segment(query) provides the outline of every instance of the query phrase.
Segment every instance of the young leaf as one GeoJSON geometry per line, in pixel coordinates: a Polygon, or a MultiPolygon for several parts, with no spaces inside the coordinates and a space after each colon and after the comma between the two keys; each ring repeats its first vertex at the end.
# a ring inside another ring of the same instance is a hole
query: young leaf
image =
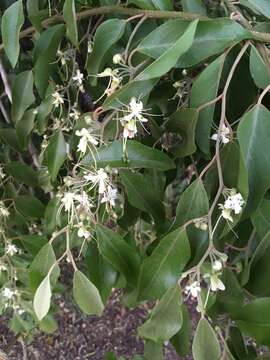
{"type": "Polygon", "coordinates": [[[163,343],[168,340],[179,331],[182,325],[181,298],[181,291],[178,285],[177,285],[172,288],[167,290],[166,292],[151,312],[150,317],[143,325],[138,328],[138,334],[142,337],[151,340],[155,342],[163,343]]]}
{"type": "Polygon", "coordinates": [[[147,80],[160,77],[169,71],[175,65],[178,60],[191,46],[193,42],[198,22],[198,20],[194,20],[188,27],[184,34],[172,46],[144,70],[135,78],[135,81],[147,80]]]}
{"type": "Polygon", "coordinates": [[[270,131],[270,111],[262,105],[257,104],[251,110],[244,115],[241,121],[237,132],[241,150],[244,159],[248,174],[249,190],[249,196],[245,211],[246,216],[256,210],[262,198],[266,191],[270,186],[270,159],[268,155],[268,150],[270,143],[270,139],[269,135],[270,131]]]}
{"type": "Polygon", "coordinates": [[[253,79],[257,87],[263,89],[267,87],[270,83],[270,74],[268,69],[264,61],[258,51],[254,45],[251,45],[250,58],[250,72],[253,79]]]}
{"type": "Polygon", "coordinates": [[[138,296],[139,300],[153,300],[161,297],[168,289],[176,284],[184,268],[190,257],[190,247],[185,228],[179,228],[162,238],[150,256],[145,259],[141,267],[138,288],[139,295],[138,296]]]}
{"type": "MultiPolygon", "coordinates": [[[[94,38],[94,42],[93,49],[88,58],[87,66],[88,74],[94,76],[98,74],[103,62],[104,57],[114,44],[123,36],[126,24],[126,20],[114,19],[109,19],[101,24],[98,28],[95,34],[94,38]]],[[[94,79],[92,83],[97,83],[94,79]]]]}
{"type": "Polygon", "coordinates": [[[135,251],[133,247],[126,243],[121,237],[121,236],[115,233],[111,230],[101,225],[96,225],[96,231],[98,240],[98,244],[99,250],[103,257],[117,270],[125,277],[129,285],[135,286],[137,282],[140,261],[139,257],[135,251]]]}
{"type": "Polygon", "coordinates": [[[91,154],[86,155],[81,164],[87,165],[96,163],[98,167],[104,167],[108,165],[112,167],[131,168],[154,168],[157,170],[165,171],[174,168],[175,166],[173,162],[167,155],[160,151],[149,147],[142,144],[136,141],[130,140],[127,141],[127,149],[128,157],[127,161],[124,161],[123,156],[123,144],[121,140],[116,141],[107,146],[103,146],[98,149],[95,163],[91,154]]]}
{"type": "Polygon", "coordinates": [[[192,346],[192,351],[194,360],[219,360],[221,355],[220,346],[215,333],[213,329],[205,318],[202,318],[199,322],[195,334],[192,346]]]}
{"type": "Polygon", "coordinates": [[[165,213],[164,205],[158,198],[153,188],[149,186],[149,183],[145,179],[143,175],[139,173],[134,173],[127,171],[121,171],[120,176],[122,182],[125,188],[129,202],[133,206],[152,215],[158,225],[159,221],[160,222],[164,221],[165,213]]]}
{"type": "Polygon", "coordinates": [[[76,270],[74,274],[73,283],[73,295],[75,300],[82,311],[89,315],[95,314],[100,316],[104,310],[104,306],[97,288],[95,286],[82,272],[76,270]]]}
{"type": "MultiPolygon", "coordinates": [[[[225,55],[221,55],[220,57],[215,60],[203,70],[203,71],[195,80],[192,87],[190,101],[190,106],[193,108],[197,108],[202,105],[216,98],[219,86],[220,80],[225,58],[225,55]],[[207,86],[207,92],[205,90],[207,86]]],[[[196,131],[196,140],[200,149],[206,154],[210,154],[210,136],[213,119],[214,116],[215,104],[203,108],[199,114],[196,131]]]]}
{"type": "Polygon", "coordinates": [[[5,12],[2,18],[1,29],[3,42],[5,51],[8,58],[13,68],[15,67],[18,60],[19,55],[20,51],[19,36],[21,28],[24,22],[23,4],[22,0],[18,0],[11,5],[5,12]]]}
{"type": "Polygon", "coordinates": [[[11,117],[16,125],[22,118],[26,109],[35,102],[35,98],[33,92],[33,76],[32,71],[26,71],[17,75],[13,83],[12,90],[12,102],[11,117]]]}
{"type": "Polygon", "coordinates": [[[50,277],[48,274],[42,281],[37,289],[34,297],[33,306],[37,317],[40,322],[45,316],[46,316],[49,311],[50,307],[50,303],[52,294],[51,292],[50,277]]]}
{"type": "Polygon", "coordinates": [[[74,0],[65,0],[65,3],[63,9],[63,14],[67,27],[67,35],[70,40],[76,48],[78,45],[78,33],[77,29],[76,12],[74,0]]]}
{"type": "Polygon", "coordinates": [[[56,178],[61,167],[65,161],[66,159],[67,152],[66,147],[66,143],[62,132],[58,131],[55,135],[52,136],[49,142],[49,144],[47,148],[47,153],[46,151],[48,168],[52,180],[54,181],[56,178]]]}

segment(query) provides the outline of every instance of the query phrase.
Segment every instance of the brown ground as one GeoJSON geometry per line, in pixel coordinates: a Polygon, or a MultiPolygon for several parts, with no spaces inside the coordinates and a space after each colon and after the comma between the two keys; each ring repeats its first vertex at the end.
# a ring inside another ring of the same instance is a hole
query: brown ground
{"type": "MultiPolygon", "coordinates": [[[[124,356],[127,360],[132,358],[134,354],[143,354],[143,343],[136,335],[136,328],[143,323],[147,316],[147,306],[136,308],[131,310],[126,308],[119,303],[118,295],[114,294],[101,317],[92,316],[84,317],[82,314],[75,310],[73,306],[62,301],[59,303],[61,309],[57,318],[59,328],[53,335],[43,334],[38,335],[30,345],[26,345],[24,350],[25,354],[23,356],[23,345],[19,342],[16,343],[9,355],[9,360],[84,360],[88,359],[93,360],[104,360],[107,351],[113,351],[119,356],[124,356]]],[[[0,348],[4,348],[11,342],[14,337],[7,329],[4,319],[0,317],[0,348]]],[[[169,346],[164,349],[166,360],[180,360],[173,348],[169,346]]],[[[192,357],[188,357],[187,360],[192,359],[192,357]]]]}

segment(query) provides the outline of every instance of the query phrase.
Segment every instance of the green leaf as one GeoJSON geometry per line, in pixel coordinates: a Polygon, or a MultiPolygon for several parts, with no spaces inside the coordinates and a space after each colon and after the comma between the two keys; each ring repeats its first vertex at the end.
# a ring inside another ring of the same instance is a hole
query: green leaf
{"type": "Polygon", "coordinates": [[[163,344],[156,343],[152,341],[149,340],[145,342],[144,351],[144,357],[142,358],[136,358],[136,356],[132,359],[135,360],[154,360],[152,359],[159,360],[164,360],[163,351],[163,344]]]}
{"type": "Polygon", "coordinates": [[[59,131],[51,137],[49,141],[49,144],[46,151],[48,169],[52,180],[53,181],[55,180],[61,167],[65,161],[67,156],[66,143],[62,132],[60,131],[59,131]]]}
{"type": "Polygon", "coordinates": [[[27,146],[29,140],[29,136],[31,133],[34,127],[34,123],[35,121],[36,115],[34,110],[27,110],[24,114],[22,118],[16,125],[16,131],[18,142],[21,148],[25,150],[27,146]]]}
{"type": "Polygon", "coordinates": [[[20,144],[19,144],[15,129],[9,128],[0,128],[0,140],[4,143],[11,147],[13,149],[20,152],[21,150],[20,144]]]}
{"type": "Polygon", "coordinates": [[[138,328],[138,334],[142,337],[151,340],[155,342],[163,343],[168,340],[179,331],[182,325],[181,298],[181,291],[178,285],[177,285],[172,288],[167,290],[160,300],[151,312],[150,317],[143,325],[138,328]]]}
{"type": "MultiPolygon", "coordinates": [[[[178,62],[178,66],[185,68],[193,66],[214,55],[221,53],[223,50],[240,41],[247,38],[252,38],[251,33],[245,29],[239,24],[234,21],[227,19],[212,19],[214,20],[201,22],[198,25],[194,41],[190,49],[182,56],[178,62]]],[[[159,57],[177,42],[188,26],[189,22],[177,19],[175,20],[169,20],[149,34],[138,46],[138,51],[155,59],[159,57]]]]}
{"type": "Polygon", "coordinates": [[[15,124],[22,119],[26,109],[35,102],[35,98],[33,92],[33,76],[32,71],[26,71],[17,75],[13,83],[12,90],[12,102],[11,117],[15,124]]]}
{"type": "Polygon", "coordinates": [[[28,218],[36,218],[38,219],[43,217],[45,208],[44,206],[39,199],[33,196],[29,195],[19,195],[15,200],[15,206],[18,211],[23,215],[28,218]]]}
{"type": "Polygon", "coordinates": [[[173,4],[172,0],[151,0],[155,8],[159,10],[163,10],[172,11],[173,9],[173,4]]]}
{"type": "Polygon", "coordinates": [[[173,67],[174,67],[179,58],[190,48],[193,42],[198,22],[198,20],[195,20],[189,25],[187,29],[181,37],[167,50],[151,64],[138,75],[136,76],[135,81],[142,80],[147,80],[160,77],[165,74],[173,67]]]}
{"type": "Polygon", "coordinates": [[[183,193],[180,197],[177,207],[176,212],[176,216],[174,221],[173,228],[175,228],[184,225],[187,221],[201,217],[207,215],[209,208],[209,202],[207,194],[202,181],[199,177],[197,180],[193,181],[183,193]]]}
{"type": "Polygon", "coordinates": [[[154,189],[152,188],[142,174],[138,173],[134,173],[127,171],[121,171],[120,176],[122,182],[125,188],[129,202],[133,206],[152,215],[156,223],[164,221],[165,215],[165,211],[163,203],[159,200],[154,189]]]}
{"type": "Polygon", "coordinates": [[[170,148],[170,152],[171,150],[175,156],[181,158],[192,154],[196,151],[195,136],[195,132],[198,116],[197,110],[189,108],[184,109],[180,109],[171,115],[166,123],[166,130],[179,136],[180,136],[180,140],[174,146],[170,148]]]}
{"type": "Polygon", "coordinates": [[[270,228],[270,200],[268,199],[263,199],[259,206],[255,212],[251,217],[252,223],[258,235],[261,239],[266,235],[270,228]]]}
{"type": "Polygon", "coordinates": [[[154,10],[155,8],[153,4],[152,5],[152,1],[146,0],[129,0],[128,3],[129,4],[133,4],[140,8],[150,10],[154,10]]]}
{"type": "Polygon", "coordinates": [[[65,3],[63,9],[63,14],[67,27],[67,36],[76,48],[78,45],[78,34],[76,16],[76,12],[74,0],[65,0],[65,3]]]}
{"type": "MultiPolygon", "coordinates": [[[[87,65],[88,74],[94,76],[98,74],[102,65],[104,57],[111,48],[123,35],[125,30],[126,22],[125,20],[115,19],[109,19],[101,24],[98,28],[95,34],[94,38],[94,42],[93,49],[91,53],[88,58],[87,65]]],[[[94,80],[93,83],[97,83],[94,80]]]]}
{"type": "Polygon", "coordinates": [[[185,304],[182,304],[181,308],[182,314],[182,326],[179,332],[176,334],[174,336],[170,341],[174,347],[179,356],[183,356],[183,357],[188,355],[190,347],[190,343],[191,323],[189,313],[185,304]]]}
{"type": "Polygon", "coordinates": [[[48,203],[45,210],[44,219],[45,224],[44,227],[44,231],[45,231],[50,234],[55,230],[57,225],[59,222],[59,216],[58,212],[59,206],[59,199],[55,197],[48,202],[48,203]]]}
{"type": "Polygon", "coordinates": [[[214,331],[206,319],[202,318],[199,322],[195,334],[192,347],[192,351],[194,360],[219,360],[221,355],[220,346],[214,331]]]}
{"type": "Polygon", "coordinates": [[[47,242],[48,241],[46,237],[45,236],[37,235],[25,235],[20,239],[24,248],[26,249],[26,251],[34,255],[36,255],[47,242]]]}
{"type": "Polygon", "coordinates": [[[42,32],[42,21],[46,19],[48,16],[48,11],[47,9],[41,10],[40,9],[39,1],[35,0],[27,0],[27,4],[26,6],[29,19],[38,32],[42,32]]]}
{"type": "Polygon", "coordinates": [[[49,273],[42,281],[37,289],[34,297],[33,306],[37,317],[40,322],[47,314],[49,312],[52,293],[51,294],[50,278],[49,273]]]}
{"type": "Polygon", "coordinates": [[[153,300],[161,297],[168,289],[176,284],[186,264],[190,257],[190,248],[185,228],[179,228],[162,238],[150,256],[144,260],[141,269],[138,288],[139,296],[138,294],[139,300],[153,300]]]}
{"type": "MultiPolygon", "coordinates": [[[[190,96],[190,106],[193,108],[197,108],[216,98],[218,91],[220,80],[225,58],[224,53],[204,69],[200,75],[196,78],[193,84],[190,96]],[[205,90],[207,86],[207,92],[205,90]]],[[[196,135],[196,140],[201,151],[206,154],[210,154],[210,136],[211,130],[214,114],[215,108],[215,104],[203,108],[205,109],[200,110],[197,124],[196,135]]]]}
{"type": "Polygon", "coordinates": [[[140,260],[133,247],[128,244],[123,240],[121,236],[109,229],[101,225],[96,225],[96,231],[98,240],[98,244],[99,250],[103,257],[117,270],[125,277],[128,283],[132,286],[136,286],[138,276],[140,260]]]}
{"type": "Polygon", "coordinates": [[[268,69],[264,61],[255,46],[251,45],[250,60],[250,72],[256,86],[263,89],[267,87],[270,83],[270,74],[268,69]]]}
{"type": "Polygon", "coordinates": [[[269,296],[264,298],[258,298],[245,305],[240,308],[238,313],[234,315],[234,319],[237,325],[243,333],[254,338],[258,344],[261,344],[269,346],[270,344],[269,332],[270,330],[270,300],[269,296]]]}
{"type": "Polygon", "coordinates": [[[42,33],[37,41],[33,52],[34,68],[34,81],[39,94],[43,98],[45,95],[48,87],[49,79],[52,74],[53,70],[55,66],[56,57],[56,53],[61,39],[63,35],[66,27],[62,24],[61,24],[50,27],[42,33]]]}
{"type": "Polygon", "coordinates": [[[56,259],[55,254],[53,248],[51,244],[48,243],[42,247],[34,259],[29,268],[29,286],[31,290],[36,290],[38,286],[42,280],[48,273],[54,264],[54,266],[51,275],[50,274],[51,280],[51,284],[54,285],[59,277],[60,272],[59,267],[56,263],[56,259]]]}
{"type": "Polygon", "coordinates": [[[245,211],[246,215],[255,211],[267,189],[270,187],[270,159],[268,155],[268,149],[270,145],[270,112],[262,105],[257,104],[251,110],[244,115],[241,121],[237,132],[241,150],[248,173],[249,191],[249,195],[245,211]]]}
{"type": "Polygon", "coordinates": [[[18,0],[11,5],[5,12],[2,18],[1,27],[2,37],[5,51],[8,58],[13,68],[15,67],[18,60],[19,55],[20,51],[19,37],[20,31],[24,22],[23,4],[22,0],[18,0]]]}
{"type": "MultiPolygon", "coordinates": [[[[128,158],[126,162],[123,156],[123,144],[121,140],[117,140],[107,146],[102,146],[97,150],[96,159],[96,163],[98,167],[105,167],[108,165],[112,167],[125,168],[153,168],[164,171],[174,168],[175,166],[173,162],[167,155],[160,151],[149,147],[142,144],[136,141],[130,140],[127,141],[127,148],[128,158]]],[[[89,154],[85,156],[82,162],[83,165],[87,165],[94,164],[93,156],[89,154]]]]}
{"type": "Polygon", "coordinates": [[[95,314],[100,316],[104,310],[104,306],[97,288],[95,286],[82,272],[76,270],[74,274],[73,283],[73,295],[75,300],[82,311],[89,315],[95,314]]]}
{"type": "Polygon", "coordinates": [[[182,3],[183,11],[187,12],[191,12],[203,15],[207,15],[207,11],[205,6],[202,0],[182,0],[182,3]]]}
{"type": "Polygon", "coordinates": [[[33,187],[37,186],[38,182],[38,180],[37,173],[29,166],[21,162],[17,161],[13,161],[8,163],[6,167],[6,171],[12,176],[13,176],[15,180],[26,185],[33,187]]]}
{"type": "Polygon", "coordinates": [[[252,6],[253,7],[264,16],[270,18],[270,8],[269,1],[267,0],[248,0],[248,1],[252,6]]]}

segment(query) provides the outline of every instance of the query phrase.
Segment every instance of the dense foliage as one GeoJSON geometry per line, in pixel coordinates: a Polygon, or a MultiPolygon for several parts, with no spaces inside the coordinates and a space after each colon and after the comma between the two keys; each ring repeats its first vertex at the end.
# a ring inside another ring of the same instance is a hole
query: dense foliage
{"type": "Polygon", "coordinates": [[[186,305],[190,297],[196,298],[200,319],[193,339],[192,350],[194,360],[237,359],[266,359],[270,338],[270,158],[268,153],[270,146],[270,59],[268,45],[270,41],[270,2],[266,0],[215,1],[199,0],[83,0],[17,0],[1,1],[1,49],[0,72],[2,77],[0,104],[0,313],[9,315],[11,329],[29,340],[40,329],[51,333],[57,326],[53,316],[57,313],[57,296],[65,293],[84,313],[101,315],[112,288],[123,288],[122,302],[130,308],[149,300],[155,303],[147,321],[138,329],[138,335],[145,340],[145,360],[162,359],[162,344],[169,340],[181,356],[189,353],[190,316],[186,305]],[[71,275],[72,281],[62,281],[62,271],[71,275]]]}

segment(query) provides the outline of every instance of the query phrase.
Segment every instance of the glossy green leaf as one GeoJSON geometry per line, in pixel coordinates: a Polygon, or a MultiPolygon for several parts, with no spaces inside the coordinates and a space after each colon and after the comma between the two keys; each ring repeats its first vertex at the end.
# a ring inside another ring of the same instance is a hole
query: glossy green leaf
{"type": "Polygon", "coordinates": [[[169,71],[175,65],[178,60],[191,46],[193,42],[198,22],[197,20],[192,22],[182,36],[167,50],[151,64],[138,75],[136,76],[135,81],[142,80],[147,80],[160,77],[169,71]]]}
{"type": "Polygon", "coordinates": [[[34,123],[35,121],[36,115],[34,110],[30,109],[25,112],[22,118],[16,125],[16,131],[18,142],[20,146],[22,149],[26,149],[27,147],[30,135],[34,127],[34,123]]]}
{"type": "Polygon", "coordinates": [[[28,218],[36,218],[38,219],[43,217],[44,212],[45,208],[42,202],[37,198],[33,196],[29,195],[19,195],[15,200],[15,206],[18,211],[23,215],[28,218]]]}
{"type": "Polygon", "coordinates": [[[183,356],[183,357],[188,355],[190,348],[190,341],[191,325],[191,321],[188,310],[185,304],[181,304],[182,318],[182,326],[179,332],[173,336],[173,337],[170,341],[174,347],[179,356],[183,356]]]}
{"type": "Polygon", "coordinates": [[[198,117],[198,113],[195,109],[188,108],[184,109],[180,109],[171,115],[166,123],[166,130],[170,132],[179,136],[180,138],[173,147],[170,148],[170,151],[177,157],[181,158],[192,154],[196,151],[195,136],[195,131],[198,117]]]}
{"type": "MultiPolygon", "coordinates": [[[[203,70],[203,71],[195,80],[192,87],[190,98],[190,106],[193,108],[197,108],[216,98],[217,96],[220,80],[225,58],[225,56],[221,55],[203,70]],[[205,90],[207,86],[207,92],[205,90]]],[[[210,154],[210,136],[211,130],[214,114],[215,108],[215,104],[213,104],[204,108],[200,110],[197,124],[196,135],[196,140],[201,151],[202,151],[206,154],[210,154]]]]}
{"type": "MultiPolygon", "coordinates": [[[[109,19],[101,24],[98,28],[95,34],[94,39],[94,43],[92,51],[88,57],[87,68],[89,75],[97,75],[100,71],[103,61],[104,57],[111,48],[123,35],[125,30],[126,22],[125,20],[115,19],[109,19]]],[[[95,79],[92,83],[96,83],[95,79]]]]}
{"type": "Polygon", "coordinates": [[[103,257],[117,270],[125,277],[129,285],[135,286],[137,282],[140,261],[138,256],[132,247],[123,240],[121,236],[109,229],[101,225],[96,225],[96,231],[98,240],[98,244],[99,250],[103,257]]]}
{"type": "Polygon", "coordinates": [[[63,9],[63,14],[67,27],[67,36],[75,47],[77,47],[78,43],[78,34],[76,17],[76,13],[75,4],[74,0],[65,0],[65,3],[63,9]]]}
{"type": "Polygon", "coordinates": [[[101,315],[104,309],[104,306],[97,288],[95,286],[83,273],[78,270],[76,270],[74,274],[73,283],[73,295],[75,300],[82,311],[89,315],[95,314],[97,315],[101,315]]]}
{"type": "Polygon", "coordinates": [[[33,92],[33,76],[32,71],[26,71],[17,75],[13,83],[12,90],[12,104],[11,115],[12,119],[15,124],[19,122],[22,118],[24,114],[26,109],[28,109],[30,105],[34,104],[35,98],[33,92]]]}
{"type": "Polygon", "coordinates": [[[187,12],[191,12],[203,15],[207,15],[207,11],[205,6],[202,0],[182,0],[182,4],[183,10],[187,12]]]}
{"type": "Polygon", "coordinates": [[[40,322],[47,314],[49,312],[52,293],[51,290],[50,280],[50,276],[48,274],[42,281],[37,289],[34,297],[33,306],[37,317],[40,322]]]}
{"type": "Polygon", "coordinates": [[[196,330],[192,346],[192,351],[194,360],[219,360],[221,355],[221,351],[220,346],[215,333],[213,329],[205,318],[202,318],[199,322],[196,330]]]}
{"type": "Polygon", "coordinates": [[[2,37],[5,51],[8,58],[13,68],[16,66],[18,59],[20,51],[19,37],[20,31],[24,22],[23,4],[22,0],[18,0],[11,5],[5,12],[2,18],[1,27],[2,37]]]}
{"type": "Polygon", "coordinates": [[[147,181],[142,174],[138,173],[134,173],[127,171],[121,171],[120,175],[121,181],[125,188],[127,195],[129,201],[131,205],[147,213],[151,214],[157,223],[164,221],[165,213],[164,205],[158,198],[155,191],[147,181]]]}
{"type": "MultiPolygon", "coordinates": [[[[36,290],[38,286],[42,280],[48,273],[52,267],[56,262],[55,254],[53,248],[51,244],[48,243],[42,247],[34,259],[29,268],[29,285],[31,290],[36,290]]],[[[52,285],[54,285],[59,277],[60,271],[58,265],[55,265],[50,276],[50,280],[52,285]]]]}
{"type": "MultiPolygon", "coordinates": [[[[211,21],[200,22],[198,25],[193,44],[189,50],[182,56],[178,62],[178,66],[185,68],[195,65],[211,56],[218,54],[228,47],[246,38],[252,38],[251,34],[239,24],[228,19],[215,19],[211,21]]],[[[190,22],[176,19],[178,20],[170,20],[166,22],[151,33],[139,44],[138,51],[147,55],[155,59],[162,55],[166,51],[175,43],[184,32],[190,22]]]]}
{"type": "Polygon", "coordinates": [[[255,211],[259,204],[265,192],[270,186],[270,160],[268,156],[268,148],[270,144],[270,112],[262,105],[258,104],[243,116],[237,131],[238,139],[248,173],[249,189],[249,195],[245,213],[249,214],[255,211]]]}
{"type": "Polygon", "coordinates": [[[207,194],[201,179],[197,179],[186,189],[180,197],[177,207],[176,211],[176,215],[173,227],[174,228],[184,225],[187,221],[205,216],[208,212],[209,208],[209,203],[207,194]]]}
{"type": "Polygon", "coordinates": [[[180,228],[163,237],[150,256],[144,260],[141,269],[138,288],[139,300],[144,300],[149,299],[153,300],[161,297],[168,289],[176,284],[181,274],[181,273],[190,257],[190,248],[185,228],[180,228]]]}
{"type": "Polygon", "coordinates": [[[42,31],[42,21],[48,17],[48,12],[46,9],[40,10],[40,6],[39,1],[35,0],[27,0],[26,6],[29,19],[35,28],[40,32],[42,31]]]}
{"type": "Polygon", "coordinates": [[[267,66],[255,46],[251,45],[250,60],[250,69],[251,75],[257,87],[263,89],[267,87],[270,83],[270,73],[267,67],[267,66]]]}
{"type": "MultiPolygon", "coordinates": [[[[123,156],[123,144],[121,140],[115,141],[108,146],[104,146],[98,149],[96,157],[96,163],[98,167],[104,167],[109,164],[111,167],[130,168],[153,168],[164,171],[174,168],[175,166],[173,162],[167,155],[160,151],[146,146],[136,141],[130,140],[127,141],[127,151],[128,157],[127,162],[123,156]]],[[[94,162],[91,153],[85,156],[82,162],[85,165],[94,164],[94,162]]]]}
{"type": "Polygon", "coordinates": [[[67,154],[66,143],[62,132],[60,131],[59,131],[53,135],[50,139],[48,147],[46,152],[47,158],[48,169],[52,180],[54,181],[55,180],[57,176],[59,171],[66,159],[67,154]]]}
{"type": "Polygon", "coordinates": [[[160,300],[151,312],[150,317],[143,325],[138,328],[138,335],[144,338],[151,340],[155,342],[163,343],[168,340],[179,331],[182,325],[181,298],[181,291],[178,285],[177,285],[172,288],[167,290],[160,300]]]}
{"type": "Polygon", "coordinates": [[[6,167],[6,171],[12,176],[13,176],[15,180],[26,185],[33,187],[37,186],[38,182],[38,177],[36,172],[29,166],[24,163],[17,161],[13,161],[8,163],[6,167]]]}
{"type": "Polygon", "coordinates": [[[48,85],[49,80],[55,66],[56,57],[56,53],[61,39],[64,34],[65,28],[64,24],[60,24],[48,28],[48,29],[41,34],[36,44],[33,52],[34,68],[34,82],[39,94],[42,98],[45,96],[48,85]]]}
{"type": "Polygon", "coordinates": [[[252,6],[253,7],[264,16],[270,18],[270,6],[268,0],[248,0],[248,4],[249,2],[252,6]]]}

